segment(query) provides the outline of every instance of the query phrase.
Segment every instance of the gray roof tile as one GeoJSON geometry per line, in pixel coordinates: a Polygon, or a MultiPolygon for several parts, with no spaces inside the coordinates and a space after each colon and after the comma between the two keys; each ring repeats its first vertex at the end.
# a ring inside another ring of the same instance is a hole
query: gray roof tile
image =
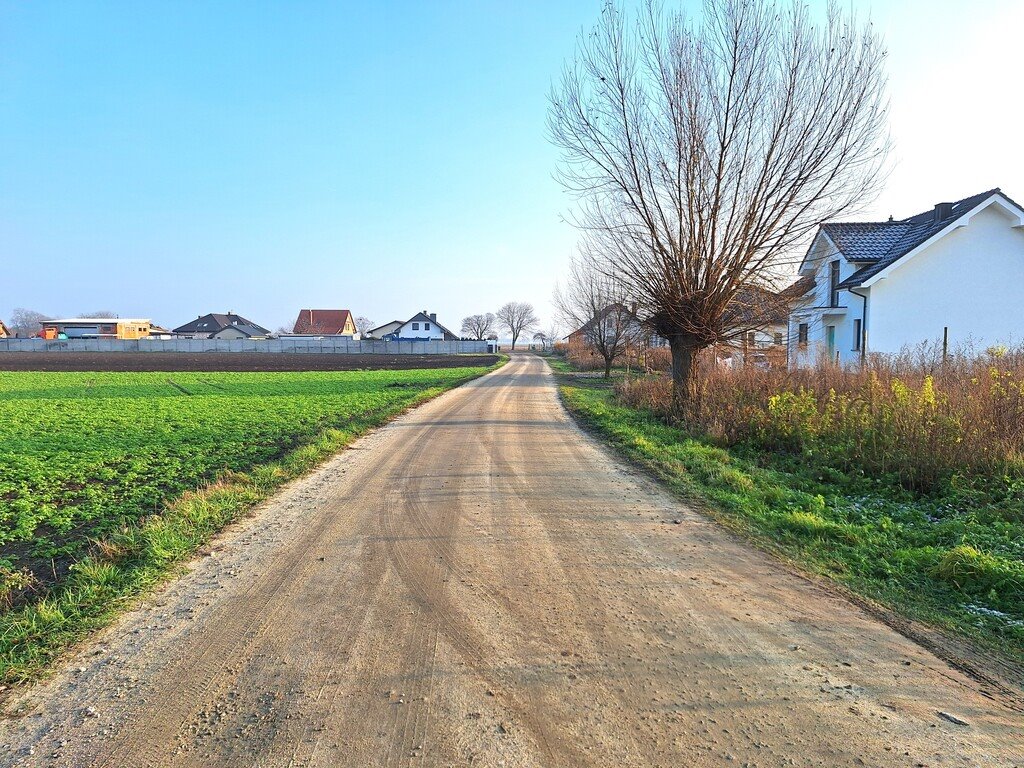
{"type": "Polygon", "coordinates": [[[942,230],[957,218],[995,194],[999,194],[1015,205],[1008,197],[995,188],[949,204],[945,215],[939,218],[934,208],[899,221],[847,223],[826,223],[821,226],[821,231],[825,233],[848,260],[863,264],[858,270],[840,283],[840,288],[856,287],[883,270],[942,230]]]}

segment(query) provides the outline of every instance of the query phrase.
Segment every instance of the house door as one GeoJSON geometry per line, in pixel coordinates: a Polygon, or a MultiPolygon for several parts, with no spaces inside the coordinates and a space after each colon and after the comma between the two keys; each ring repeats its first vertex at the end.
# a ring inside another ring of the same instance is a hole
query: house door
{"type": "Polygon", "coordinates": [[[827,347],[830,361],[835,359],[835,331],[836,329],[834,325],[827,326],[827,347]]]}

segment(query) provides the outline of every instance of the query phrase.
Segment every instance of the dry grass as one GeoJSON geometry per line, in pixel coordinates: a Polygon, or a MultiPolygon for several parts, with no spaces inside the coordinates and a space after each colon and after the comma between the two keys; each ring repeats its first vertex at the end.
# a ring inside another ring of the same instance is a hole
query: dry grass
{"type": "MultiPolygon", "coordinates": [[[[931,349],[921,348],[897,357],[868,359],[862,369],[847,369],[825,364],[809,369],[789,372],[748,368],[732,371],[706,364],[701,369],[700,396],[680,419],[691,432],[702,434],[722,445],[750,444],[762,449],[809,454],[837,469],[896,476],[902,486],[924,492],[957,483],[968,485],[988,479],[1024,478],[1024,349],[993,349],[980,356],[956,355],[944,360],[931,349]]],[[[623,404],[650,409],[671,421],[671,384],[667,376],[629,381],[619,385],[617,396],[623,404]]]]}

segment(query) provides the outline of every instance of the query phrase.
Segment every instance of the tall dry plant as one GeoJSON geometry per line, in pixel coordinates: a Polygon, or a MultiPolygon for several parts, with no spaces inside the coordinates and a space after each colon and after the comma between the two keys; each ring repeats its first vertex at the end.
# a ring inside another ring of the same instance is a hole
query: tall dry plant
{"type": "Polygon", "coordinates": [[[858,210],[873,198],[881,182],[887,149],[884,50],[870,24],[862,25],[831,2],[822,23],[815,23],[805,3],[782,4],[773,0],[706,0],[701,24],[649,0],[635,19],[608,1],[595,28],[579,39],[577,53],[550,97],[549,130],[552,142],[563,151],[558,178],[581,201],[574,221],[582,230],[599,269],[621,281],[651,327],[671,344],[674,400],[682,408],[697,394],[697,353],[747,327],[756,327],[778,308],[772,297],[792,272],[795,251],[819,222],[858,210]]]}
{"type": "MultiPolygon", "coordinates": [[[[894,357],[870,356],[862,369],[850,369],[824,363],[812,368],[789,371],[752,368],[725,369],[709,360],[701,366],[702,388],[686,414],[685,426],[725,445],[748,444],[764,450],[809,453],[839,469],[880,475],[895,474],[906,488],[932,492],[960,479],[968,483],[1006,479],[1024,482],[1024,348],[976,356],[956,355],[943,358],[940,351],[921,348],[894,357]]],[[[645,407],[674,420],[669,379],[636,380],[617,394],[628,405],[645,407]]]]}

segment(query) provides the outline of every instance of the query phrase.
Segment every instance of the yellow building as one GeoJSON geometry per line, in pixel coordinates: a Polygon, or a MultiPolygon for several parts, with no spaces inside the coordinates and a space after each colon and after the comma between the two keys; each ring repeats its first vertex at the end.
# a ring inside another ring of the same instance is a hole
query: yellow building
{"type": "Polygon", "coordinates": [[[150,335],[151,323],[150,319],[92,318],[73,318],[43,321],[41,336],[50,339],[59,338],[139,339],[150,335]]]}

